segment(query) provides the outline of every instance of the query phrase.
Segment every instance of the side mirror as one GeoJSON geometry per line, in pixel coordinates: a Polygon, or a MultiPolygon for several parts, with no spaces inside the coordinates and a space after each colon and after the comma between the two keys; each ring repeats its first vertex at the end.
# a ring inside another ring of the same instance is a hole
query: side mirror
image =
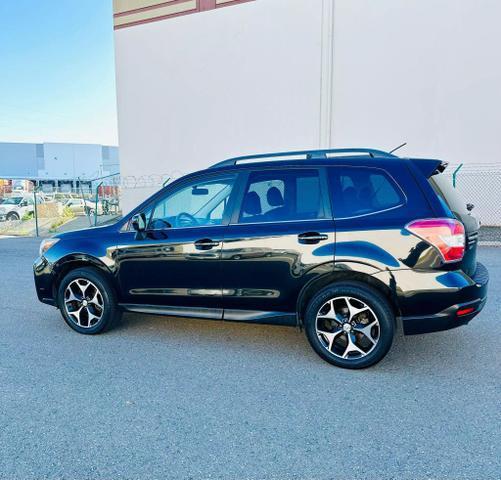
{"type": "Polygon", "coordinates": [[[137,214],[132,217],[131,224],[132,228],[137,232],[144,232],[146,229],[146,218],[145,214],[141,212],[141,213],[137,214]]]}

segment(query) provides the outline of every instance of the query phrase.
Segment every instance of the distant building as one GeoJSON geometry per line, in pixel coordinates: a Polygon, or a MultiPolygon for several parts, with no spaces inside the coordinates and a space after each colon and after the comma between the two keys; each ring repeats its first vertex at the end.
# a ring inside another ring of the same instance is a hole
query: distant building
{"type": "Polygon", "coordinates": [[[0,143],[0,179],[10,180],[13,187],[18,184],[22,189],[26,180],[30,181],[47,191],[55,189],[66,191],[78,189],[81,185],[88,189],[93,179],[120,173],[118,147],[88,144],[45,143],[41,144],[29,143],[0,143]]]}

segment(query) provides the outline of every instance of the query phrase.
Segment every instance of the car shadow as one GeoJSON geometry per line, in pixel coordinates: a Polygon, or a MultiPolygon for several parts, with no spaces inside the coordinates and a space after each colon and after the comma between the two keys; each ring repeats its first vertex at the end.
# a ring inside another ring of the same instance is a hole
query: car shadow
{"type": "Polygon", "coordinates": [[[195,338],[198,342],[213,343],[220,343],[222,338],[226,343],[242,346],[255,347],[259,348],[265,346],[277,350],[290,350],[294,345],[299,345],[299,351],[309,348],[304,337],[304,342],[299,341],[305,336],[297,329],[285,326],[270,325],[201,319],[137,314],[133,313],[124,313],[121,322],[113,330],[117,330],[123,333],[127,331],[140,336],[150,336],[156,338],[164,338],[171,341],[181,341],[185,339],[192,342],[195,338]]]}
{"type": "MultiPolygon", "coordinates": [[[[272,354],[288,358],[292,356],[299,362],[308,362],[329,367],[311,348],[303,331],[285,326],[194,319],[125,313],[120,323],[113,331],[130,334],[143,338],[147,337],[171,343],[191,345],[194,340],[199,345],[216,346],[229,351],[245,349],[247,351],[272,354]]],[[[468,326],[453,330],[422,335],[405,336],[399,331],[396,335],[390,352],[380,363],[372,367],[371,371],[389,373],[406,371],[407,373],[427,371],[439,372],[443,369],[451,372],[455,367],[463,369],[469,354],[469,335],[468,326]]]]}

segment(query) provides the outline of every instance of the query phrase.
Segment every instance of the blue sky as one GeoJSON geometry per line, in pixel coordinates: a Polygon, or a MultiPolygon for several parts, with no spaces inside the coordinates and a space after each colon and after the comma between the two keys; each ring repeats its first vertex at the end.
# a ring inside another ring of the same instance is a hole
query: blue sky
{"type": "Polygon", "coordinates": [[[0,0],[0,141],[33,142],[67,142],[117,144],[116,107],[112,20],[112,0],[0,0]]]}

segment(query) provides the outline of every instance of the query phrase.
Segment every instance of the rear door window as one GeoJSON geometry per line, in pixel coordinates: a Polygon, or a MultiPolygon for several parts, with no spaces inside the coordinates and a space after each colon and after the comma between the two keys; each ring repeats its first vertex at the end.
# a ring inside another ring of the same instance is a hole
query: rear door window
{"type": "Polygon", "coordinates": [[[339,166],[330,169],[330,179],[334,217],[339,218],[350,218],[373,214],[397,208],[405,204],[405,195],[392,177],[382,169],[369,167],[339,166]]]}
{"type": "Polygon", "coordinates": [[[291,169],[289,170],[275,170],[256,172],[252,172],[249,177],[241,208],[238,223],[260,223],[311,220],[325,218],[323,199],[321,193],[321,184],[318,169],[291,169]]]}

